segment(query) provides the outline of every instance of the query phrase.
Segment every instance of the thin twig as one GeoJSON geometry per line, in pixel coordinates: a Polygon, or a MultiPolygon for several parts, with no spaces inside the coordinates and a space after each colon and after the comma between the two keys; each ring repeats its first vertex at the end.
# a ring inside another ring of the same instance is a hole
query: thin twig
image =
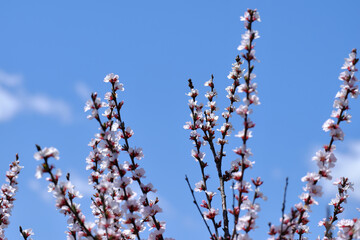
{"type": "Polygon", "coordinates": [[[198,210],[198,211],[202,218],[206,226],[211,237],[209,238],[215,240],[213,235],[208,224],[207,223],[201,211],[194,194],[194,190],[192,189],[188,179],[187,175],[185,175],[185,179],[187,183],[190,190],[191,194],[193,198],[193,202],[196,206],[198,210]]]}
{"type": "Polygon", "coordinates": [[[283,233],[283,226],[285,211],[286,200],[286,196],[288,184],[288,177],[286,177],[286,182],[284,190],[283,200],[282,207],[281,212],[282,210],[282,217],[281,221],[280,234],[279,239],[282,240],[283,238],[282,239],[283,233]]]}

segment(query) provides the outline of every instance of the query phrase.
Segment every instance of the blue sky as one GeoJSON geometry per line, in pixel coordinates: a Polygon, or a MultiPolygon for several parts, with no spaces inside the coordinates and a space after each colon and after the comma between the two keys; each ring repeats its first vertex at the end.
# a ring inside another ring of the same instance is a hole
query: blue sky
{"type": "MultiPolygon", "coordinates": [[[[339,1],[289,1],[283,0],[229,1],[91,1],[1,1],[0,6],[0,153],[0,171],[4,178],[8,165],[18,152],[24,168],[19,179],[19,189],[10,227],[5,231],[8,239],[19,239],[18,226],[34,229],[36,239],[65,239],[66,219],[54,208],[54,200],[49,193],[44,179],[36,180],[34,176],[37,163],[33,158],[36,145],[57,147],[60,152],[60,160],[55,164],[65,172],[70,172],[74,181],[88,199],[92,190],[86,186],[88,173],[85,169],[85,159],[91,149],[87,145],[97,130],[97,123],[86,119],[83,107],[91,92],[96,91],[103,96],[109,87],[102,81],[105,75],[112,72],[118,74],[124,87],[124,121],[135,130],[132,145],[143,147],[145,157],[141,163],[147,172],[147,178],[158,190],[161,205],[165,212],[158,217],[167,222],[167,235],[179,239],[208,239],[207,232],[193,204],[184,179],[186,173],[193,183],[200,180],[199,168],[190,155],[192,145],[188,138],[189,133],[181,127],[190,120],[187,102],[187,79],[192,78],[196,88],[205,93],[204,83],[214,73],[219,106],[226,106],[225,89],[230,83],[226,77],[234,61],[244,28],[239,18],[248,7],[259,9],[262,22],[254,25],[261,37],[256,42],[257,57],[261,61],[254,66],[261,105],[254,109],[253,119],[256,124],[249,146],[254,154],[255,167],[246,174],[252,177],[261,176],[265,182],[262,189],[269,199],[263,203],[257,230],[251,235],[257,239],[265,239],[269,220],[277,224],[281,214],[282,194],[286,176],[290,177],[287,208],[297,202],[303,185],[299,179],[316,166],[310,159],[320,147],[329,142],[329,135],[320,128],[332,111],[332,103],[340,84],[338,78],[344,59],[353,48],[360,48],[359,19],[360,4],[357,0],[339,1]]],[[[360,166],[360,104],[357,100],[349,102],[354,121],[344,127],[345,141],[337,144],[338,167],[335,174],[348,174],[356,184],[349,203],[349,210],[343,217],[351,217],[360,198],[360,178],[357,173],[360,166]]],[[[320,206],[316,207],[311,215],[313,238],[321,231],[316,225],[325,215],[325,204],[334,194],[329,186],[329,193],[320,206]]],[[[90,217],[89,200],[82,200],[82,209],[90,217]]],[[[227,151],[238,145],[234,142],[227,151]]]]}

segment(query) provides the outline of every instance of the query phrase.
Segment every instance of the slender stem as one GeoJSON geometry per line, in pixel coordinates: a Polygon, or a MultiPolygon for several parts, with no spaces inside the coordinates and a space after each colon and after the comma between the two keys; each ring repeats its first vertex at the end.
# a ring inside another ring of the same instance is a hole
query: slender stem
{"type": "Polygon", "coordinates": [[[283,198],[282,209],[281,208],[282,213],[281,224],[280,230],[280,234],[279,239],[282,240],[283,238],[282,239],[283,233],[283,227],[285,211],[286,197],[287,190],[288,184],[288,177],[286,177],[286,181],[285,185],[283,198]]]}
{"type": "Polygon", "coordinates": [[[193,202],[196,206],[198,210],[198,211],[202,218],[210,235],[210,239],[211,239],[215,240],[216,238],[215,239],[204,217],[200,209],[199,204],[198,204],[194,194],[194,190],[192,189],[188,179],[187,175],[185,175],[185,179],[188,185],[190,191],[193,198],[193,202]]]}

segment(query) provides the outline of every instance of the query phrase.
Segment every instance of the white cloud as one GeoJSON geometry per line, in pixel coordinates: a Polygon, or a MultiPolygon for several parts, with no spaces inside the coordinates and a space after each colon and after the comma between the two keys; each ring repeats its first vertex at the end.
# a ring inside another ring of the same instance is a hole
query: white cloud
{"type": "Polygon", "coordinates": [[[44,201],[48,203],[52,203],[54,201],[52,195],[52,193],[49,193],[45,187],[41,185],[39,180],[31,179],[28,182],[28,187],[35,192],[39,194],[37,195],[40,196],[44,201]]]}
{"type": "Polygon", "coordinates": [[[22,76],[17,74],[10,74],[0,70],[0,121],[7,121],[13,118],[17,115],[23,112],[31,112],[43,115],[53,116],[59,119],[64,122],[69,122],[71,119],[71,109],[69,105],[64,101],[59,99],[55,99],[44,95],[35,95],[27,92],[24,88],[22,82],[22,76]]]}
{"type": "Polygon", "coordinates": [[[91,91],[89,87],[83,82],[77,82],[75,85],[75,90],[78,95],[81,99],[85,101],[89,99],[90,99],[91,93],[91,91]]]}
{"type": "Polygon", "coordinates": [[[22,83],[23,79],[21,75],[17,74],[11,74],[7,73],[0,69],[0,84],[2,84],[11,87],[19,86],[22,83]]]}
{"type": "Polygon", "coordinates": [[[4,121],[9,120],[12,118],[20,111],[21,107],[21,103],[19,99],[13,94],[12,94],[5,89],[0,86],[0,121],[4,121]]]}
{"type": "Polygon", "coordinates": [[[335,150],[335,155],[337,159],[336,165],[332,172],[333,177],[333,181],[327,181],[324,185],[324,192],[329,195],[335,196],[337,190],[336,186],[330,184],[340,177],[348,177],[350,181],[354,183],[354,187],[355,191],[353,192],[350,191],[350,196],[360,200],[360,173],[359,175],[360,169],[360,141],[358,140],[356,141],[348,141],[347,144],[346,150],[342,151],[335,150]]]}
{"type": "Polygon", "coordinates": [[[39,113],[43,115],[49,115],[54,116],[59,118],[63,121],[68,123],[71,119],[71,112],[70,108],[67,103],[61,100],[49,98],[49,97],[38,95],[34,95],[32,96],[28,95],[23,98],[23,103],[27,109],[33,112],[39,113]]]}

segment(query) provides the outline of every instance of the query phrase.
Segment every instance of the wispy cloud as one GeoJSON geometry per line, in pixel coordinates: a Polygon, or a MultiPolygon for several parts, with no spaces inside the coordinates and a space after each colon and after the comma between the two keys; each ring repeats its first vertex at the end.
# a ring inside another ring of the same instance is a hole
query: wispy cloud
{"type": "Polygon", "coordinates": [[[7,73],[4,71],[0,69],[0,84],[5,85],[11,87],[19,86],[23,81],[23,79],[22,75],[18,74],[11,74],[7,73]]]}
{"type": "Polygon", "coordinates": [[[89,99],[91,94],[91,91],[88,85],[83,82],[77,82],[75,85],[75,90],[78,95],[81,99],[85,101],[89,99]]]}
{"type": "Polygon", "coordinates": [[[53,202],[53,198],[52,193],[49,193],[45,187],[40,184],[40,181],[39,181],[35,179],[29,179],[31,180],[27,181],[28,185],[29,188],[33,191],[37,193],[44,201],[48,203],[52,203],[53,202]]]}
{"type": "Polygon", "coordinates": [[[22,83],[24,78],[18,74],[9,74],[0,69],[0,121],[6,121],[10,120],[19,114],[23,112],[31,112],[47,116],[51,116],[56,117],[62,121],[67,122],[71,121],[71,109],[69,105],[64,101],[60,99],[55,99],[44,94],[32,94],[25,90],[22,83]]]}
{"type": "Polygon", "coordinates": [[[53,99],[49,97],[42,95],[28,95],[24,97],[23,102],[26,107],[31,111],[45,115],[54,116],[60,118],[63,122],[67,122],[71,121],[71,112],[70,108],[67,103],[62,100],[57,99],[53,99]]]}
{"type": "Polygon", "coordinates": [[[16,96],[0,86],[0,121],[5,121],[9,120],[15,116],[20,110],[21,108],[21,103],[16,96]]]}
{"type": "MultiPolygon", "coordinates": [[[[360,139],[355,141],[348,141],[345,149],[341,151],[336,150],[335,154],[337,158],[336,166],[333,170],[333,180],[335,180],[341,177],[348,177],[350,181],[354,183],[355,192],[350,192],[350,196],[360,200],[360,176],[359,172],[360,166],[360,139]]],[[[337,188],[328,181],[325,182],[324,189],[325,193],[330,194],[334,197],[337,191],[337,188]]]]}

